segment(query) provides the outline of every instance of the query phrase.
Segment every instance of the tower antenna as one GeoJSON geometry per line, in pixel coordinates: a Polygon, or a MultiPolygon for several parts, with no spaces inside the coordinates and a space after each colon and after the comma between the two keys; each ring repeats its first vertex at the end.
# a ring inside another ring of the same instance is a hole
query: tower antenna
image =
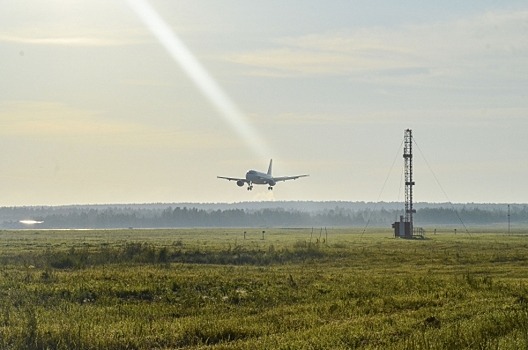
{"type": "Polygon", "coordinates": [[[405,221],[409,223],[409,229],[412,235],[413,229],[413,214],[417,212],[413,207],[413,186],[416,184],[413,180],[413,161],[412,146],[413,142],[412,137],[412,129],[406,129],[404,136],[404,152],[403,156],[404,160],[405,178],[405,221]]]}
{"type": "Polygon", "coordinates": [[[406,129],[404,135],[404,149],[403,156],[404,160],[405,190],[405,208],[404,215],[400,216],[400,221],[393,224],[392,226],[394,230],[395,237],[412,238],[416,236],[423,238],[424,232],[422,228],[419,228],[415,230],[413,222],[413,214],[417,213],[413,206],[413,187],[415,183],[413,179],[413,159],[412,146],[413,144],[412,129],[406,129]]]}

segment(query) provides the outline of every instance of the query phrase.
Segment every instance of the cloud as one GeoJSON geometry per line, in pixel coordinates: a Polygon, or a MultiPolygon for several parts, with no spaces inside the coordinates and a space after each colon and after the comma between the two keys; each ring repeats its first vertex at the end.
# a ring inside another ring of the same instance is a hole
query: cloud
{"type": "Polygon", "coordinates": [[[35,101],[0,102],[0,135],[7,137],[26,137],[35,140],[44,140],[63,141],[92,144],[100,143],[130,147],[153,147],[208,148],[222,144],[230,144],[229,140],[225,139],[217,133],[177,129],[168,129],[148,122],[144,123],[127,120],[119,120],[106,117],[104,113],[96,111],[78,109],[61,103],[35,101]]]}
{"type": "Polygon", "coordinates": [[[290,130],[290,128],[299,128],[320,130],[332,128],[336,130],[349,130],[349,127],[356,127],[362,125],[377,125],[384,127],[391,125],[399,125],[404,121],[412,125],[433,126],[449,126],[455,128],[470,127],[501,129],[509,128],[513,125],[522,128],[528,128],[528,121],[526,117],[526,107],[509,107],[499,106],[493,107],[469,106],[446,106],[441,108],[428,109],[419,107],[402,109],[386,108],[380,108],[373,110],[356,111],[352,114],[346,113],[289,112],[281,113],[271,116],[254,116],[259,120],[261,125],[265,125],[271,128],[290,130]]]}
{"type": "Polygon", "coordinates": [[[53,46],[94,47],[101,47],[131,45],[145,41],[146,37],[130,19],[122,5],[117,2],[98,0],[89,1],[77,0],[64,1],[60,0],[38,1],[19,0],[15,1],[6,1],[0,14],[0,42],[8,43],[53,46]]]}
{"type": "Polygon", "coordinates": [[[100,134],[113,134],[124,129],[123,125],[110,121],[105,121],[99,116],[97,112],[80,110],[60,103],[36,101],[17,101],[15,102],[3,102],[0,106],[0,118],[3,124],[1,132],[8,135],[53,137],[62,136],[75,136],[100,134]]]}
{"type": "Polygon", "coordinates": [[[113,38],[101,35],[69,36],[58,36],[51,34],[37,34],[33,35],[27,34],[10,34],[6,33],[2,34],[0,32],[0,42],[5,42],[25,44],[40,45],[67,46],[92,47],[117,46],[133,44],[130,40],[125,39],[113,38]]]}
{"type": "Polygon", "coordinates": [[[284,38],[275,41],[271,48],[233,54],[227,57],[228,61],[241,65],[247,66],[249,74],[264,76],[292,76],[347,75],[360,79],[367,73],[371,79],[373,74],[381,74],[384,79],[399,79],[403,76],[434,78],[467,75],[488,70],[491,74],[513,78],[518,77],[520,71],[526,72],[525,58],[528,50],[528,11],[490,12],[467,18],[440,23],[409,25],[393,28],[366,28],[336,33],[326,33],[284,38]]]}
{"type": "Polygon", "coordinates": [[[361,72],[365,70],[382,69],[412,68],[412,65],[403,61],[399,61],[392,59],[387,59],[387,53],[375,52],[370,49],[359,50],[356,52],[342,52],[326,51],[321,48],[315,49],[311,49],[299,47],[288,47],[282,48],[243,54],[232,59],[232,61],[240,64],[244,64],[255,68],[254,75],[281,75],[285,76],[292,75],[327,75],[350,74],[361,72]]]}

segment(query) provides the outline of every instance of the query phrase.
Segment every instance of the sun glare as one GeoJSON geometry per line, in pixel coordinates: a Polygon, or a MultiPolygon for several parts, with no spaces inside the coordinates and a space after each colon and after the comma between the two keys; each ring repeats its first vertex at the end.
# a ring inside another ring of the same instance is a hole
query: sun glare
{"type": "Polygon", "coordinates": [[[43,223],[43,221],[31,220],[27,219],[29,220],[20,220],[19,223],[26,225],[33,225],[43,223]]]}
{"type": "Polygon", "coordinates": [[[216,109],[228,124],[246,143],[254,153],[263,158],[269,157],[269,149],[249,123],[241,112],[217,83],[170,27],[149,3],[144,0],[128,0],[129,5],[149,30],[157,39],[170,55],[181,67],[187,75],[216,109]]]}

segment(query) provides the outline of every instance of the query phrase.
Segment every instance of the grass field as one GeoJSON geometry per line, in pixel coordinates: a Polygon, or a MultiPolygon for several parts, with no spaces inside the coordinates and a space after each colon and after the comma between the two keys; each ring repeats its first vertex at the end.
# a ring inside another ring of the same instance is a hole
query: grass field
{"type": "Polygon", "coordinates": [[[389,230],[371,230],[363,235],[355,229],[322,230],[294,229],[245,230],[241,229],[180,229],[176,230],[34,231],[0,231],[0,349],[371,349],[528,349],[528,236],[488,232],[467,234],[440,231],[424,240],[395,240],[389,230]]]}

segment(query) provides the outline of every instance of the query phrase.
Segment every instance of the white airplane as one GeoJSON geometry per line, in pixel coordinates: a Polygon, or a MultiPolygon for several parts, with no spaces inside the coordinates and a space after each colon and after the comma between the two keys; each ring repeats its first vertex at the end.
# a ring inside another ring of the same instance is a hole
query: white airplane
{"type": "Polygon", "coordinates": [[[224,179],[231,181],[236,181],[237,185],[240,187],[244,186],[244,184],[248,184],[247,190],[249,191],[253,189],[253,184],[261,184],[268,185],[268,190],[272,190],[274,185],[280,181],[294,180],[302,177],[306,177],[310,175],[285,176],[279,177],[272,177],[272,158],[270,161],[267,173],[265,173],[253,170],[249,170],[246,174],[245,179],[239,178],[217,176],[217,178],[224,179]]]}

